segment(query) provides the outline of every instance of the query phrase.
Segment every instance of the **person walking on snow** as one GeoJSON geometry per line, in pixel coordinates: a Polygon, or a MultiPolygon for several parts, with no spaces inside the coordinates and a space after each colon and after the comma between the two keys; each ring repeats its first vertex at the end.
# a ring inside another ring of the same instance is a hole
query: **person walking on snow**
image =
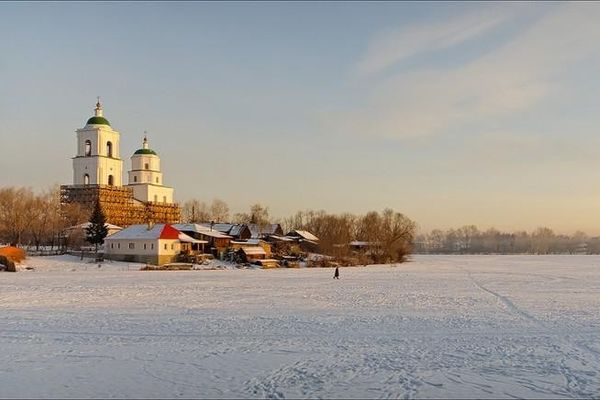
{"type": "Polygon", "coordinates": [[[339,279],[339,267],[336,266],[334,274],[334,278],[333,276],[334,279],[339,279]]]}

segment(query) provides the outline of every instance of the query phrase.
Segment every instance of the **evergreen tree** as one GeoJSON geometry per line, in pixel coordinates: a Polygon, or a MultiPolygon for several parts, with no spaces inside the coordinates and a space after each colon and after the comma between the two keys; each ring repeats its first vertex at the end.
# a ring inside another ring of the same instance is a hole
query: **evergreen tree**
{"type": "Polygon", "coordinates": [[[99,200],[97,200],[93,211],[89,221],[91,225],[86,228],[86,240],[91,244],[95,244],[95,251],[97,255],[99,245],[104,243],[104,239],[108,234],[108,229],[106,225],[106,218],[102,210],[99,200]]]}

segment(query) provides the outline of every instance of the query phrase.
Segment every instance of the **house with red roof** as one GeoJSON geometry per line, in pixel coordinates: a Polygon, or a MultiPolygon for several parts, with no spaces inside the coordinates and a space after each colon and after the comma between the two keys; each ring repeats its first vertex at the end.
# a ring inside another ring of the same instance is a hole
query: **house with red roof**
{"type": "Polygon", "coordinates": [[[172,262],[176,261],[180,254],[189,252],[194,245],[201,245],[209,242],[200,240],[191,237],[181,232],[169,224],[155,224],[151,225],[132,225],[105,238],[105,257],[114,260],[146,263],[160,266],[172,262]]]}

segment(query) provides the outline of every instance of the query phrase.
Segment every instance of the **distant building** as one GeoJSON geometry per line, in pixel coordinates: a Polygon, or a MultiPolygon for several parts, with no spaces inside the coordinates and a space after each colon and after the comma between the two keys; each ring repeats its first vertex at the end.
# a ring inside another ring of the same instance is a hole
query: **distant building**
{"type": "Polygon", "coordinates": [[[256,224],[247,224],[251,232],[251,239],[264,239],[272,235],[279,235],[283,236],[283,232],[282,228],[280,224],[268,224],[264,225],[256,224]]]}
{"type": "Polygon", "coordinates": [[[231,236],[222,233],[217,230],[208,228],[204,225],[192,223],[173,224],[173,226],[180,231],[196,239],[208,242],[204,250],[208,252],[221,259],[222,259],[230,246],[231,236]]]}
{"type": "Polygon", "coordinates": [[[94,115],[88,119],[84,127],[76,131],[77,139],[77,148],[76,155],[73,159],[73,184],[61,186],[61,204],[78,203],[90,212],[98,200],[109,223],[120,226],[153,222],[158,223],[179,223],[181,210],[179,206],[173,202],[173,188],[164,186],[159,157],[155,151],[149,148],[147,138],[143,139],[142,148],[134,152],[131,158],[132,166],[129,176],[129,185],[123,185],[123,161],[120,157],[120,133],[113,129],[109,121],[104,117],[102,105],[98,99],[94,115]]]}
{"type": "Polygon", "coordinates": [[[315,242],[315,243],[319,241],[319,238],[307,231],[303,230],[294,230],[290,232],[285,236],[292,238],[296,238],[298,240],[305,240],[315,242]]]}
{"type": "Polygon", "coordinates": [[[173,193],[174,189],[163,185],[163,178],[160,163],[160,158],[156,152],[149,148],[147,137],[144,136],[141,149],[136,150],[131,157],[131,163],[132,169],[128,172],[129,176],[129,181],[128,186],[133,187],[133,195],[135,199],[144,202],[148,202],[168,204],[173,203],[173,193]]]}
{"type": "Polygon", "coordinates": [[[250,228],[245,224],[214,223],[201,223],[201,225],[207,228],[211,228],[229,236],[235,240],[246,240],[251,238],[252,234],[250,228]]]}
{"type": "Polygon", "coordinates": [[[242,248],[254,247],[261,248],[265,253],[267,258],[270,258],[272,254],[272,245],[268,242],[258,239],[249,239],[242,241],[233,241],[233,239],[230,243],[230,249],[234,251],[238,250],[242,248]]]}
{"type": "Polygon", "coordinates": [[[238,249],[236,253],[239,258],[240,262],[247,262],[251,263],[257,260],[263,260],[267,259],[267,255],[264,249],[260,247],[249,247],[245,246],[238,249]]]}
{"type": "Polygon", "coordinates": [[[189,252],[194,244],[205,244],[206,241],[197,240],[179,231],[169,224],[157,224],[153,225],[132,225],[105,238],[105,257],[114,260],[147,263],[160,266],[172,262],[177,261],[178,256],[182,253],[189,252]]]}
{"type": "Polygon", "coordinates": [[[290,238],[296,242],[299,246],[302,251],[307,252],[317,252],[319,249],[319,238],[313,234],[307,231],[303,230],[293,230],[286,235],[286,237],[290,238]]]}

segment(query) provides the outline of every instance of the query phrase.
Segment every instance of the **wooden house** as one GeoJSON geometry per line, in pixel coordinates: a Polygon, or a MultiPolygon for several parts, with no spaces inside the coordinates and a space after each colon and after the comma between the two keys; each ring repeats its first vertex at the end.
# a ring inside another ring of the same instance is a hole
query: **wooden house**
{"type": "Polygon", "coordinates": [[[245,224],[213,223],[215,224],[207,223],[201,223],[200,225],[210,229],[211,228],[229,236],[234,240],[246,240],[251,238],[252,234],[250,228],[245,224]]]}
{"type": "Polygon", "coordinates": [[[251,232],[251,239],[266,239],[272,235],[278,235],[283,236],[283,232],[282,228],[280,224],[268,224],[264,225],[254,224],[247,224],[251,232]]]}
{"type": "Polygon", "coordinates": [[[184,233],[196,239],[206,241],[207,245],[203,251],[208,252],[222,260],[227,250],[230,246],[231,236],[222,233],[217,230],[208,228],[204,225],[191,223],[185,223],[183,224],[173,224],[174,227],[184,233]]]}

